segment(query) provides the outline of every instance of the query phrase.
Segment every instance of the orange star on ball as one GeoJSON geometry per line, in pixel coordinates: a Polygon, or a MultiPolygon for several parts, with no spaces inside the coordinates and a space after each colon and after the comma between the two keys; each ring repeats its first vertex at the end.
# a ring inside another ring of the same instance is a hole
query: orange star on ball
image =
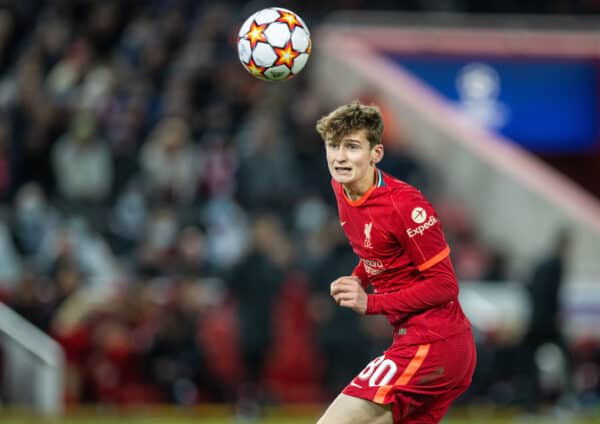
{"type": "Polygon", "coordinates": [[[250,60],[250,61],[247,65],[245,64],[246,69],[253,75],[259,77],[263,77],[264,69],[264,68],[259,66],[255,64],[253,60],[250,60]]]}
{"type": "Polygon", "coordinates": [[[254,48],[259,41],[263,42],[267,42],[264,32],[266,25],[259,25],[254,21],[252,24],[250,29],[247,34],[247,37],[250,42],[252,48],[254,48]]]}
{"type": "Polygon", "coordinates": [[[281,10],[279,11],[280,17],[276,20],[279,22],[283,22],[287,24],[291,32],[292,31],[293,31],[296,26],[298,26],[303,27],[303,26],[298,19],[293,13],[286,12],[281,10]]]}
{"type": "Polygon", "coordinates": [[[277,60],[273,66],[285,64],[291,69],[294,59],[300,54],[294,50],[292,46],[291,41],[288,41],[284,48],[274,48],[275,52],[277,55],[277,60]]]}

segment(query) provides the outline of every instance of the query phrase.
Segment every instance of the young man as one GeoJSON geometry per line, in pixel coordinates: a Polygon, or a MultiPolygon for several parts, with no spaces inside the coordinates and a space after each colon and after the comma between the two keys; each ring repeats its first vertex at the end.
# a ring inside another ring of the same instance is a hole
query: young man
{"type": "Polygon", "coordinates": [[[449,257],[450,250],[434,209],[417,189],[384,173],[375,166],[384,155],[382,143],[383,123],[381,114],[377,107],[353,102],[338,108],[318,121],[316,128],[325,142],[327,162],[338,207],[340,223],[359,261],[351,275],[340,277],[331,283],[331,294],[339,306],[351,309],[360,314],[384,314],[393,328],[393,342],[383,355],[373,360],[351,381],[320,418],[317,424],[438,423],[456,398],[469,387],[476,362],[475,347],[469,322],[463,313],[458,300],[458,284],[449,257]],[[370,285],[374,289],[371,295],[365,291],[370,285]]]}

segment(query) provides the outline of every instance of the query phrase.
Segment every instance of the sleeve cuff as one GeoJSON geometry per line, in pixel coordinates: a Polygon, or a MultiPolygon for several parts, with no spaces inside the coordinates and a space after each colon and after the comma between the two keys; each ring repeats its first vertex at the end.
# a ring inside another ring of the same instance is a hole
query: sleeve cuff
{"type": "Polygon", "coordinates": [[[381,300],[381,295],[373,294],[369,294],[367,298],[367,308],[365,314],[367,315],[371,315],[380,314],[384,311],[382,311],[381,300]]]}

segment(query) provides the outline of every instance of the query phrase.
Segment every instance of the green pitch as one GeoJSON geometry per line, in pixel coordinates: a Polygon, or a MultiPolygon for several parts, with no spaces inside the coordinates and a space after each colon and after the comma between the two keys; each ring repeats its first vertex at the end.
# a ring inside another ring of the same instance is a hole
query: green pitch
{"type": "Polygon", "coordinates": [[[37,424],[41,423],[56,424],[148,424],[235,424],[239,423],[250,424],[306,424],[310,423],[314,424],[315,420],[301,419],[271,419],[256,421],[237,421],[233,419],[223,418],[219,419],[215,418],[185,418],[187,419],[149,418],[115,417],[111,418],[96,418],[92,417],[86,418],[72,418],[45,420],[20,418],[4,418],[0,415],[0,422],[8,424],[37,424]]]}
{"type": "MultiPolygon", "coordinates": [[[[144,418],[140,419],[125,418],[113,418],[109,419],[93,418],[87,418],[41,421],[38,419],[9,419],[2,419],[2,422],[8,424],[30,424],[39,423],[82,424],[121,424],[125,423],[130,424],[235,424],[239,423],[252,424],[314,424],[317,419],[284,419],[278,418],[255,421],[238,421],[230,419],[204,419],[200,418],[194,419],[175,419],[171,420],[163,418],[157,419],[144,418]]],[[[525,420],[517,419],[486,419],[471,418],[467,419],[455,419],[445,420],[442,424],[508,424],[512,423],[529,424],[554,424],[558,422],[553,419],[548,419],[544,420],[538,419],[525,420]]],[[[559,421],[561,422],[577,424],[600,424],[600,419],[586,419],[588,420],[570,421],[559,421]]]]}
{"type": "MultiPolygon", "coordinates": [[[[244,421],[227,418],[175,418],[171,419],[167,418],[149,418],[115,417],[108,418],[88,417],[58,419],[48,420],[3,417],[0,414],[0,422],[7,424],[37,424],[41,423],[72,424],[189,424],[315,424],[317,418],[275,418],[253,421],[246,420],[244,421]]],[[[514,423],[523,424],[554,424],[558,422],[562,423],[577,424],[600,424],[600,418],[596,419],[566,420],[532,418],[528,419],[516,418],[495,419],[483,418],[459,418],[443,420],[443,424],[510,424],[514,423]]]]}
{"type": "MultiPolygon", "coordinates": [[[[214,406],[207,405],[197,408],[149,407],[133,407],[124,409],[105,407],[82,407],[68,411],[65,417],[55,418],[43,418],[32,414],[31,409],[0,409],[0,424],[314,424],[325,406],[321,405],[313,405],[278,407],[265,410],[265,417],[260,419],[236,419],[233,415],[234,410],[232,406],[214,406]]],[[[585,418],[550,417],[524,416],[516,410],[504,409],[464,409],[456,408],[441,424],[600,424],[600,410],[588,410],[585,418]]]]}

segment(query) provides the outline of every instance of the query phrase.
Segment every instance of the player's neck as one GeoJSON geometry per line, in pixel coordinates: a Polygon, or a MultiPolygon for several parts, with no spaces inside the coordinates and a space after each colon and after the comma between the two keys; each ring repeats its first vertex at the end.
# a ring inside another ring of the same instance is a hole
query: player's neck
{"type": "Polygon", "coordinates": [[[344,191],[346,195],[350,200],[354,201],[359,199],[368,191],[375,185],[378,183],[379,176],[374,166],[371,172],[367,173],[368,177],[350,184],[343,185],[344,191]]]}

